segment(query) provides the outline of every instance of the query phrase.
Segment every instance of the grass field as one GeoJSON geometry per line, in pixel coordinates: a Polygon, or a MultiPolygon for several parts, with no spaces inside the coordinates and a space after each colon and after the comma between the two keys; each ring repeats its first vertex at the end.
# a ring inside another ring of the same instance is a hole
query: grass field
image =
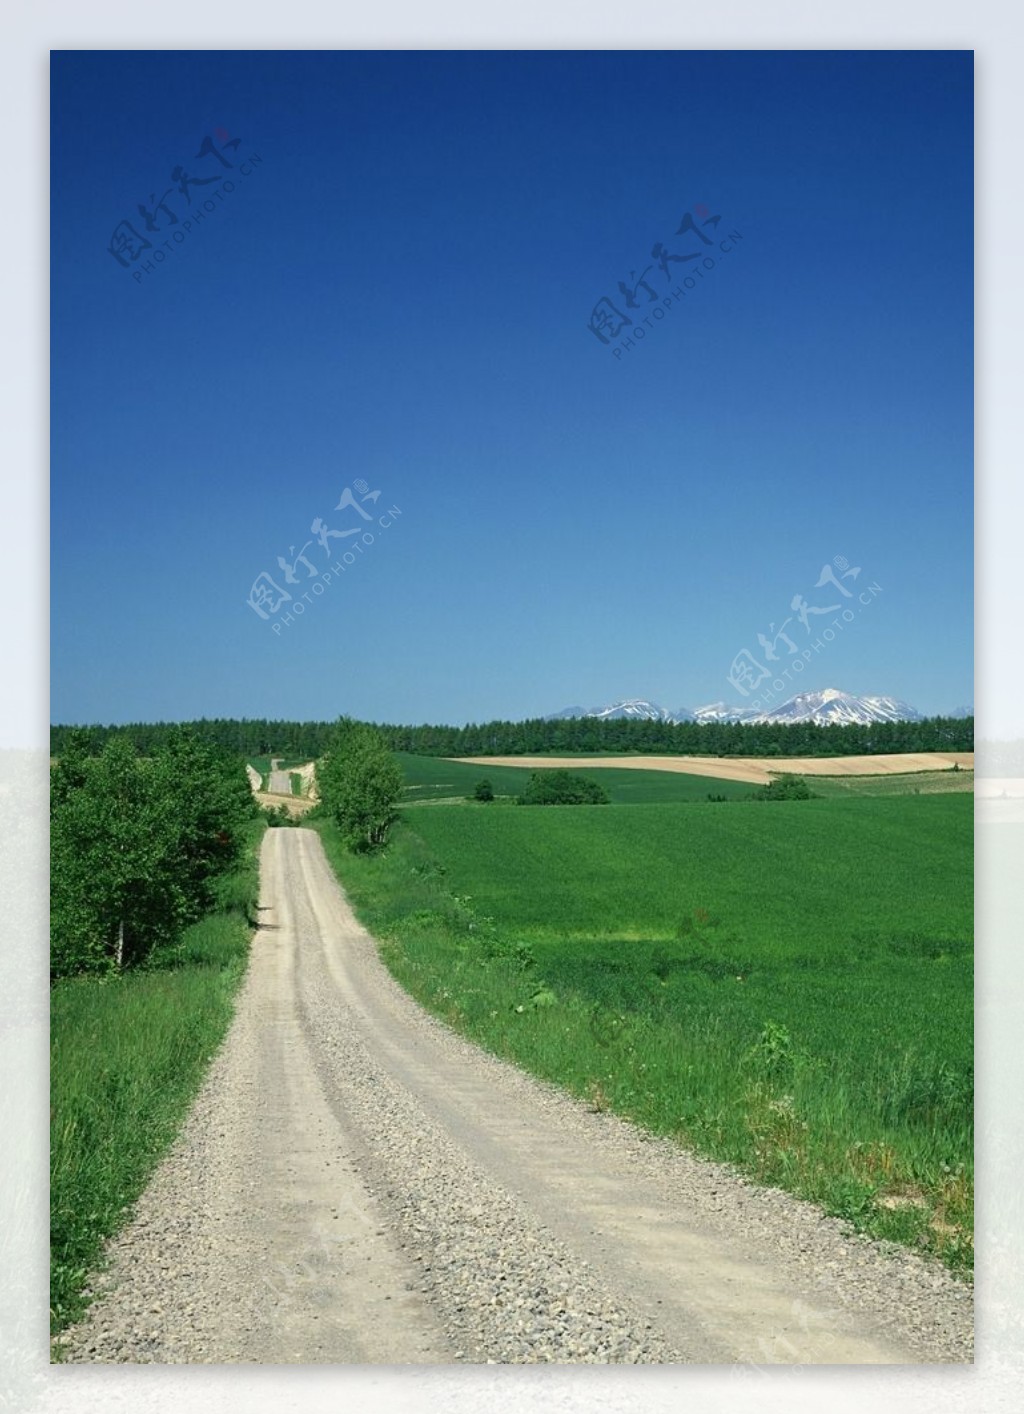
{"type": "Polygon", "coordinates": [[[824,797],[851,796],[864,796],[883,797],[934,794],[969,793],[974,790],[974,772],[970,770],[954,770],[947,768],[939,771],[905,773],[886,776],[853,776],[841,777],[819,776],[809,779],[810,788],[817,794],[824,797]]]}
{"type": "Polygon", "coordinates": [[[329,826],[321,825],[331,857],[396,976],[424,1004],[477,1041],[590,1100],[816,1202],[868,1232],[923,1247],[961,1271],[972,1264],[972,999],[971,798],[967,793],[782,802],[667,803],[603,807],[506,808],[471,804],[409,811],[383,858],[343,855],[329,826]]]}
{"type": "MultiPolygon", "coordinates": [[[[407,782],[402,804],[444,801],[461,801],[472,796],[475,785],[482,779],[489,779],[497,797],[511,798],[520,794],[527,784],[533,767],[492,766],[405,754],[396,754],[407,782]]],[[[613,803],[624,804],[706,801],[709,793],[732,799],[746,799],[754,789],[752,785],[700,776],[603,767],[590,773],[589,778],[598,780],[608,792],[613,803]]],[[[589,776],[584,761],[572,769],[578,774],[589,776]]]]}
{"type": "Polygon", "coordinates": [[[150,967],[113,978],[79,977],[56,983],[51,990],[51,1330],[56,1334],[83,1310],[82,1284],[100,1256],[104,1240],[118,1229],[180,1125],[232,1016],[234,994],[245,967],[258,894],[256,851],[264,824],[255,821],[244,867],[218,881],[218,909],[186,931],[178,944],[155,955],[150,967]]]}

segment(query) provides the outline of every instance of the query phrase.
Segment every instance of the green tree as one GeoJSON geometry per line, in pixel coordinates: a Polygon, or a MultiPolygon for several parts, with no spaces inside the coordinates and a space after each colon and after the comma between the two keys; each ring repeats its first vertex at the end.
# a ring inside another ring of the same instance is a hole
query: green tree
{"type": "Polygon", "coordinates": [[[805,778],[794,774],[782,774],[753,794],[755,799],[768,801],[791,800],[803,800],[816,798],[805,778]]]}
{"type": "Polygon", "coordinates": [[[525,789],[516,802],[521,805],[608,804],[610,799],[604,788],[597,782],[562,769],[532,772],[525,789]]]}
{"type": "Polygon", "coordinates": [[[323,809],[338,825],[349,848],[355,850],[375,849],[384,844],[391,826],[397,817],[396,805],[404,784],[403,775],[382,734],[374,728],[343,717],[339,722],[330,748],[317,767],[317,779],[323,809]]]}
{"type": "Polygon", "coordinates": [[[129,740],[112,738],[98,759],[88,764],[78,784],[67,781],[64,762],[55,769],[51,823],[51,890],[52,970],[58,974],[123,966],[142,959],[157,942],[172,938],[187,916],[186,895],[174,877],[171,860],[176,837],[172,810],[158,797],[154,780],[129,740]]]}
{"type": "Polygon", "coordinates": [[[182,927],[198,918],[211,907],[213,881],[238,859],[244,823],[257,811],[242,764],[174,728],[151,758],[141,758],[129,736],[111,736],[98,757],[87,758],[81,738],[73,738],[51,776],[51,971],[57,975],[130,966],[145,960],[156,946],[175,941],[182,927]]]}
{"type": "Polygon", "coordinates": [[[491,782],[486,778],[479,781],[476,785],[474,791],[474,799],[481,802],[489,802],[494,800],[494,791],[491,782]]]}

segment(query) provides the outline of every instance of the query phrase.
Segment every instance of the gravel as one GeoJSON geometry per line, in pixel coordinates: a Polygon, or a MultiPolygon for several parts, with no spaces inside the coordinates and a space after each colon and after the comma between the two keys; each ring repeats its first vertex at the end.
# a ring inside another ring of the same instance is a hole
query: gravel
{"type": "Polygon", "coordinates": [[[264,918],[231,1028],[181,1136],[154,1178],[129,1226],[114,1240],[88,1316],[64,1336],[64,1358],[79,1361],[343,1361],[377,1363],[895,1363],[971,1361],[973,1346],[973,1292],[939,1265],[905,1249],[856,1237],[847,1225],[780,1191],[763,1189],[607,1114],[601,1114],[470,1045],[417,1007],[389,976],[336,886],[312,831],[270,830],[264,843],[264,918]]]}

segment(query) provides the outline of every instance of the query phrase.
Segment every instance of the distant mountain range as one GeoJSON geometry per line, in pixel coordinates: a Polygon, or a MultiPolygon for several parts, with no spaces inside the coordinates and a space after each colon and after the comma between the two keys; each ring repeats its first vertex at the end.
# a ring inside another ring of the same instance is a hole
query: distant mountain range
{"type": "MultiPolygon", "coordinates": [[[[905,702],[886,696],[855,696],[830,687],[821,691],[798,694],[777,706],[764,711],[717,702],[693,709],[683,708],[671,711],[644,699],[625,699],[600,708],[571,707],[550,715],[547,720],[587,717],[609,720],[633,719],[672,723],[681,722],[713,723],[718,722],[768,723],[865,724],[876,722],[922,721],[922,714],[905,702]]],[[[958,709],[957,716],[973,715],[969,709],[958,709]]]]}

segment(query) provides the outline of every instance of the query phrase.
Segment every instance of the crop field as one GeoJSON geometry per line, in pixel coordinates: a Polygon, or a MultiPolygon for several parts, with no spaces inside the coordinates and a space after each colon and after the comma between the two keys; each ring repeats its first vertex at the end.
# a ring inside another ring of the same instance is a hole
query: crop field
{"type": "Polygon", "coordinates": [[[933,774],[944,769],[956,773],[974,770],[974,752],[921,752],[836,756],[702,756],[642,754],[626,755],[561,754],[460,757],[456,759],[481,768],[515,766],[536,769],[564,768],[606,771],[625,769],[683,773],[762,785],[783,772],[808,776],[853,777],[904,775],[911,773],[933,774]]]}
{"type": "Polygon", "coordinates": [[[596,1110],[612,1109],[764,1181],[795,1191],[871,1233],[921,1247],[963,1272],[972,1262],[973,1027],[972,800],[968,793],[829,798],[787,802],[709,801],[525,808],[477,804],[409,810],[383,858],[346,857],[322,825],[330,856],[365,921],[383,940],[387,965],[424,1004],[478,1042],[587,1098],[596,1110]]]}
{"type": "Polygon", "coordinates": [[[913,931],[938,938],[971,938],[971,897],[963,876],[972,838],[970,801],[960,797],[931,797],[919,800],[815,800],[783,804],[743,803],[719,809],[637,805],[628,811],[587,807],[437,810],[415,816],[414,829],[447,867],[458,892],[471,895],[476,909],[530,937],[566,941],[637,936],[663,941],[672,938],[681,921],[701,907],[718,917],[740,953],[761,948],[844,958],[855,938],[913,931]],[[949,874],[959,854],[960,896],[950,889],[949,874]]]}
{"type": "MultiPolygon", "coordinates": [[[[423,801],[461,801],[472,795],[475,786],[482,779],[489,780],[497,797],[515,797],[524,789],[534,768],[525,766],[485,766],[475,763],[397,753],[407,784],[402,804],[414,804],[423,801]]],[[[710,793],[730,799],[746,799],[754,788],[748,784],[695,775],[674,774],[662,771],[603,768],[591,777],[599,780],[609,794],[613,803],[625,804],[692,801],[705,801],[710,793]]],[[[588,776],[584,760],[573,768],[581,774],[588,776]]]]}
{"type": "Polygon", "coordinates": [[[887,776],[816,776],[809,783],[815,794],[826,797],[847,796],[865,796],[882,797],[948,793],[968,793],[973,791],[975,780],[973,769],[954,770],[947,768],[938,771],[904,773],[887,776]]]}

